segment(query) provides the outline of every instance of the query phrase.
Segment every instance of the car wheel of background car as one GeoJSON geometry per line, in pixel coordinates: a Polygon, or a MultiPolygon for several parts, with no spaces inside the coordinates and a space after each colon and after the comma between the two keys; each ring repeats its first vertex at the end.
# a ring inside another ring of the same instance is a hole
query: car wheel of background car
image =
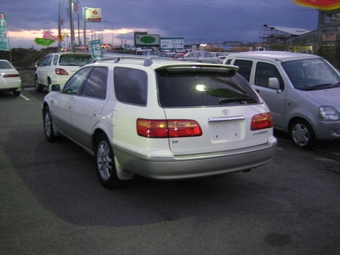
{"type": "Polygon", "coordinates": [[[14,96],[20,96],[21,92],[22,91],[15,91],[17,90],[13,91],[14,96]]]}
{"type": "Polygon", "coordinates": [[[53,142],[59,140],[59,137],[54,134],[53,123],[50,112],[49,107],[44,107],[43,114],[43,118],[44,132],[46,140],[53,142]]]}
{"type": "Polygon", "coordinates": [[[52,83],[50,78],[48,78],[48,84],[47,82],[48,86],[48,91],[50,87],[50,86],[52,83]]]}
{"type": "Polygon", "coordinates": [[[302,119],[298,119],[293,122],[290,129],[290,134],[293,141],[294,145],[300,148],[307,149],[312,147],[315,141],[315,138],[314,133],[311,127],[308,123],[308,122],[302,119]]]}
{"type": "Polygon", "coordinates": [[[36,75],[35,80],[35,90],[38,92],[42,92],[43,90],[43,86],[38,83],[38,78],[36,75]]]}
{"type": "Polygon", "coordinates": [[[101,133],[96,139],[95,154],[96,168],[98,177],[101,184],[106,188],[112,189],[113,188],[119,188],[123,187],[127,182],[118,178],[116,168],[114,156],[113,151],[110,144],[108,139],[105,134],[101,133]]]}

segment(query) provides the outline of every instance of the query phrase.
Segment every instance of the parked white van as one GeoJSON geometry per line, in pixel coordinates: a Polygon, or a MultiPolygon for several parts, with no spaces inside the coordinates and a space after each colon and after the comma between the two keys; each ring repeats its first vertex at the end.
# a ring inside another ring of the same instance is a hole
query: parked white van
{"type": "Polygon", "coordinates": [[[333,66],[320,56],[298,53],[271,51],[257,51],[253,52],[234,53],[229,54],[223,63],[235,65],[239,67],[239,73],[248,81],[264,100],[269,107],[273,115],[274,123],[275,128],[290,134],[295,145],[301,148],[310,148],[316,140],[331,140],[340,138],[340,74],[333,66]]]}

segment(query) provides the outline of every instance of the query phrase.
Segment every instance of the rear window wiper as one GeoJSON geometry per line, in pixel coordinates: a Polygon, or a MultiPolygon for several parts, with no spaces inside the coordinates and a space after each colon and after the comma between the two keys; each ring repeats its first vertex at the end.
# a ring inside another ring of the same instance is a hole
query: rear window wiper
{"type": "Polygon", "coordinates": [[[251,103],[256,103],[256,99],[255,101],[253,98],[245,96],[241,96],[243,97],[223,97],[219,99],[219,103],[221,104],[225,103],[238,102],[242,104],[251,103]]]}

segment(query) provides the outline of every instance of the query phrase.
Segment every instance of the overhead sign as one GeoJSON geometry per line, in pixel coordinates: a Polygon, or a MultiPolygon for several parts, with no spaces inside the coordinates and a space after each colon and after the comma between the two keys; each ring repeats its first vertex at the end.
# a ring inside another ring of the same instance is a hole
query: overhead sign
{"type": "Polygon", "coordinates": [[[184,46],[184,38],[182,37],[176,37],[163,38],[163,36],[160,40],[160,46],[162,50],[170,50],[178,48],[183,48],[184,46]]]}
{"type": "Polygon", "coordinates": [[[135,34],[135,39],[136,47],[158,47],[160,44],[160,36],[157,34],[153,34],[141,35],[137,34],[136,36],[135,34]]]}
{"type": "Polygon", "coordinates": [[[102,17],[102,13],[101,8],[94,8],[86,7],[85,10],[85,18],[86,22],[101,22],[102,17]]]}
{"type": "Polygon", "coordinates": [[[7,31],[6,18],[6,14],[4,13],[0,13],[0,50],[7,51],[9,51],[9,45],[7,37],[7,31]]]}

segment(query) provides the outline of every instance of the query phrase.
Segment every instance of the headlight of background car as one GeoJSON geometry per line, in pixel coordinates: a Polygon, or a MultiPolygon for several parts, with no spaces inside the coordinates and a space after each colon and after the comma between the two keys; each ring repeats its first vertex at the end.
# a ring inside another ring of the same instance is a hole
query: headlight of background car
{"type": "Polygon", "coordinates": [[[340,119],[340,114],[333,107],[329,106],[322,106],[320,107],[319,108],[319,119],[322,121],[336,121],[340,119]]]}

